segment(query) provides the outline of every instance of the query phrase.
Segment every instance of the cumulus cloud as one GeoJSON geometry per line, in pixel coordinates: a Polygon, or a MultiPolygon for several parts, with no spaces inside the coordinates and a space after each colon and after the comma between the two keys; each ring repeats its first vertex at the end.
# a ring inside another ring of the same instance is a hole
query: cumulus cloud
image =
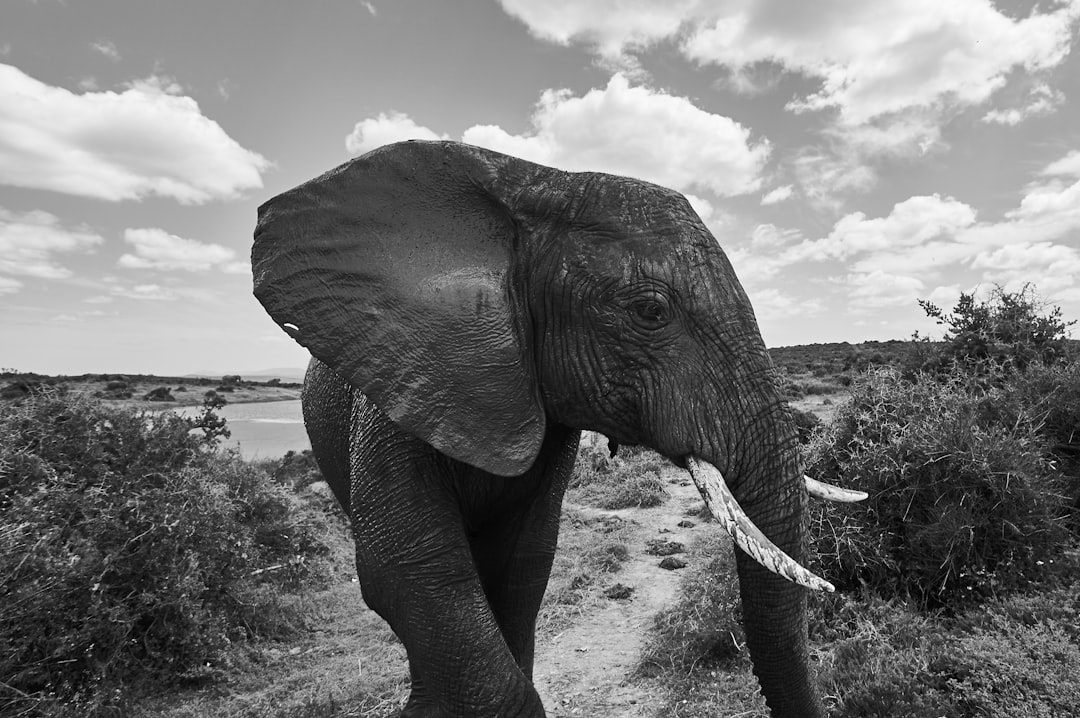
{"type": "MultiPolygon", "coordinates": [[[[749,130],[729,118],[701,110],[688,99],[631,84],[626,75],[614,74],[604,89],[592,89],[579,98],[567,90],[548,90],[543,92],[531,118],[531,130],[515,135],[496,125],[476,125],[464,131],[461,141],[570,171],[600,171],[640,178],[693,195],[691,202],[706,222],[715,215],[713,204],[693,192],[708,192],[722,197],[754,192],[760,187],[762,170],[771,150],[767,140],[752,141],[749,130]]],[[[407,139],[449,139],[399,113],[385,113],[358,122],[346,141],[348,151],[357,154],[391,142],[407,139]]]]}
{"type": "Polygon", "coordinates": [[[352,154],[359,155],[384,145],[412,139],[419,140],[449,140],[449,135],[441,135],[426,127],[417,124],[406,114],[393,111],[389,113],[380,113],[376,118],[368,118],[356,123],[352,132],[347,136],[345,141],[347,150],[352,154]]]}
{"type": "Polygon", "coordinates": [[[235,252],[228,248],[215,244],[201,242],[176,236],[158,228],[145,228],[141,229],[125,229],[123,239],[134,247],[134,254],[125,253],[118,259],[118,265],[125,268],[198,271],[205,271],[214,267],[231,268],[235,263],[235,252]]]}
{"type": "Polygon", "coordinates": [[[1064,94],[1044,83],[1039,83],[1032,90],[1026,104],[1018,108],[992,109],[983,116],[982,120],[988,123],[1014,126],[1029,118],[1045,116],[1051,114],[1066,101],[1064,94]]]}
{"type": "Polygon", "coordinates": [[[793,186],[789,184],[787,185],[779,186],[765,194],[760,200],[760,204],[764,206],[776,204],[784,201],[792,197],[793,193],[793,186]]]}
{"type": "Polygon", "coordinates": [[[508,133],[499,126],[477,125],[465,131],[463,141],[572,171],[594,170],[635,177],[687,192],[702,191],[728,197],[755,191],[761,186],[761,172],[771,150],[766,140],[752,141],[749,130],[731,119],[698,109],[689,99],[630,84],[626,76],[615,74],[604,89],[593,89],[578,98],[566,90],[545,90],[531,119],[532,131],[520,135],[508,133]]]}
{"type": "Polygon", "coordinates": [[[91,44],[92,49],[104,56],[110,60],[115,62],[120,60],[121,56],[116,46],[113,42],[106,40],[101,40],[91,44]]]}
{"type": "Polygon", "coordinates": [[[643,49],[660,41],[675,36],[688,18],[694,17],[701,4],[698,0],[667,0],[661,3],[654,0],[603,0],[591,2],[560,0],[549,2],[536,2],[532,0],[499,0],[505,11],[523,22],[534,36],[563,45],[579,41],[593,46],[600,55],[608,59],[616,59],[624,55],[627,50],[643,49]]]}
{"type": "Polygon", "coordinates": [[[873,118],[910,108],[949,102],[979,105],[1005,84],[1009,72],[1015,69],[1037,72],[1057,66],[1069,52],[1072,24],[1080,13],[1076,3],[1064,3],[1052,10],[1011,18],[989,0],[956,0],[947,4],[932,0],[893,0],[854,4],[838,0],[794,5],[780,0],[728,0],[724,3],[693,0],[659,3],[644,0],[554,0],[540,4],[526,0],[499,0],[506,11],[524,22],[535,36],[562,44],[578,41],[592,46],[599,54],[610,57],[639,50],[666,40],[676,40],[684,55],[701,63],[741,70],[768,63],[821,81],[821,90],[791,102],[791,110],[836,109],[845,124],[861,124],[873,118]]]}
{"type": "Polygon", "coordinates": [[[937,237],[954,235],[957,230],[973,225],[975,218],[975,209],[957,200],[934,195],[912,197],[896,205],[887,217],[869,218],[862,212],[851,213],[838,220],[830,234],[821,239],[804,241],[794,253],[801,259],[821,260],[832,259],[845,260],[855,255],[888,250],[906,249],[922,245],[937,237]]]}
{"type": "Polygon", "coordinates": [[[180,87],[169,78],[151,78],[133,83],[121,92],[87,92],[80,94],[42,83],[10,65],[0,64],[0,124],[6,129],[0,135],[0,184],[60,192],[112,201],[138,199],[152,195],[170,197],[188,205],[237,196],[242,191],[262,186],[261,172],[271,165],[264,157],[241,146],[215,122],[203,115],[194,98],[179,95],[180,87]]]}
{"type": "Polygon", "coordinates": [[[1080,179],[1080,151],[1075,150],[1060,159],[1053,162],[1042,170],[1041,174],[1045,176],[1053,176],[1060,175],[1072,177],[1080,179]]]}
{"type": "Polygon", "coordinates": [[[985,105],[1011,82],[1035,82],[1029,98],[1021,108],[988,108],[984,121],[1011,124],[1055,111],[1063,96],[1044,80],[1068,56],[1080,7],[1078,2],[1060,2],[1017,17],[1006,13],[992,0],[890,0],[854,4],[837,0],[795,4],[781,0],[681,0],[659,3],[643,0],[553,0],[541,4],[527,0],[499,0],[505,10],[525,23],[534,36],[559,44],[582,43],[607,60],[626,58],[663,42],[674,44],[685,57],[704,67],[716,67],[718,81],[739,91],[757,92],[776,85],[778,76],[786,72],[809,80],[816,89],[793,98],[786,107],[789,111],[823,113],[826,149],[801,158],[795,171],[807,197],[818,204],[838,206],[838,194],[865,190],[877,180],[872,165],[877,158],[918,158],[941,144],[941,128],[965,109],[985,105]]]}
{"type": "MultiPolygon", "coordinates": [[[[54,254],[91,251],[105,241],[100,235],[86,227],[65,227],[56,216],[42,211],[19,213],[0,208],[0,274],[28,276],[46,279],[65,279],[72,275],[71,270],[55,261],[54,254]]],[[[16,291],[22,284],[9,278],[2,282],[6,292],[16,291]]]]}

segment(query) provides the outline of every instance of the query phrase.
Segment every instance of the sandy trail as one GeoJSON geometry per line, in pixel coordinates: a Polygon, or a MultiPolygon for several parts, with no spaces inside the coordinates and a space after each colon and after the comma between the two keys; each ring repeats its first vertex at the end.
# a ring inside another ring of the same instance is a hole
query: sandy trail
{"type": "Polygon", "coordinates": [[[630,557],[610,580],[634,588],[629,599],[608,602],[578,620],[573,626],[538,644],[534,680],[549,716],[625,716],[629,718],[650,715],[656,707],[640,683],[631,685],[628,679],[639,661],[644,641],[655,615],[675,599],[680,572],[659,568],[661,557],[646,553],[646,542],[653,539],[679,542],[688,547],[703,525],[699,519],[686,514],[701,506],[700,496],[692,484],[682,485],[685,473],[672,469],[664,472],[665,482],[675,479],[680,483],[665,483],[669,496],[663,505],[653,508],[608,511],[579,505],[573,507],[588,516],[617,516],[640,526],[629,546],[630,557]],[[693,528],[680,528],[677,523],[686,520],[694,522],[693,528]]]}

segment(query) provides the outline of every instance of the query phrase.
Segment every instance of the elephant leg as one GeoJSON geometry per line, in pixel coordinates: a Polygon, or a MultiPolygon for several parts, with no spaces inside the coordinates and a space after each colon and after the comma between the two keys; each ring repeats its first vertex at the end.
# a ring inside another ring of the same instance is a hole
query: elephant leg
{"type": "Polygon", "coordinates": [[[369,404],[359,404],[353,415],[355,439],[351,456],[353,525],[357,549],[357,566],[365,601],[386,620],[406,647],[416,692],[407,707],[407,716],[538,718],[544,714],[538,695],[515,661],[489,605],[471,553],[447,460],[426,444],[400,431],[369,404]]]}
{"type": "Polygon", "coordinates": [[[470,537],[473,556],[488,600],[506,643],[525,676],[532,680],[536,620],[550,574],[557,542],[563,496],[574,465],[580,431],[550,431],[535,469],[543,472],[539,483],[519,510],[509,513],[470,537]]]}

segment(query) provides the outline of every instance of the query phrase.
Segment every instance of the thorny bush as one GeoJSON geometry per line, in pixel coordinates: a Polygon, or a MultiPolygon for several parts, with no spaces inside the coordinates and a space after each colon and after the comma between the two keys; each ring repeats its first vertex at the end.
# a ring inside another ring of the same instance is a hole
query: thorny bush
{"type": "Polygon", "coordinates": [[[222,650],[232,641],[254,635],[280,635],[299,624],[280,597],[283,588],[316,587],[329,578],[323,517],[300,507],[295,497],[259,470],[231,455],[206,450],[214,436],[193,434],[193,421],[170,413],[145,413],[48,392],[0,408],[0,713],[30,711],[48,704],[65,705],[72,715],[91,715],[116,702],[124,687],[148,678],[160,682],[200,681],[216,674],[222,650]]]}

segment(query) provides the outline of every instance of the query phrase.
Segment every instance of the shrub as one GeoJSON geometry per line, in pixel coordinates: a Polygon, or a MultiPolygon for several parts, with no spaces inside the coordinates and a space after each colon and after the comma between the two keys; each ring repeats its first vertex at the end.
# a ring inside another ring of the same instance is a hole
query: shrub
{"type": "MultiPolygon", "coordinates": [[[[1047,366],[1039,365],[1030,367],[1027,372],[1013,378],[1002,389],[1008,398],[1008,406],[1021,406],[1038,421],[1040,433],[1044,438],[1051,455],[1066,483],[1064,489],[1073,509],[1069,522],[1074,532],[1080,536],[1080,361],[1047,366]]],[[[1012,421],[1015,417],[1010,413],[1002,417],[1002,421],[1012,421]]]]}
{"type": "Polygon", "coordinates": [[[328,579],[322,517],[300,511],[296,499],[261,472],[233,456],[206,452],[207,440],[191,432],[193,422],[171,413],[142,413],[55,394],[42,394],[16,406],[0,407],[0,507],[5,519],[0,534],[0,681],[25,711],[35,701],[58,701],[80,715],[91,714],[117,699],[117,690],[147,677],[162,682],[199,680],[213,675],[221,649],[239,637],[280,634],[296,622],[279,598],[280,591],[328,579]]]}
{"type": "Polygon", "coordinates": [[[811,512],[821,571],[847,589],[865,584],[885,595],[908,594],[920,605],[953,605],[1022,585],[1038,573],[1038,562],[1056,554],[1068,538],[1063,524],[1067,500],[1061,495],[1061,477],[1046,456],[1038,421],[999,389],[977,394],[962,374],[939,381],[909,382],[892,370],[872,371],[855,385],[850,400],[839,408],[834,424],[810,446],[807,473],[819,479],[868,491],[870,500],[854,505],[816,505],[811,512]]]}
{"type": "Polygon", "coordinates": [[[958,366],[971,373],[984,374],[997,371],[1022,372],[1033,363],[1052,364],[1068,357],[1068,328],[1076,322],[1063,322],[1059,306],[1047,307],[1030,283],[1015,292],[1007,292],[1000,286],[995,287],[986,301],[976,301],[974,294],[962,294],[950,314],[928,301],[918,300],[928,317],[947,327],[943,344],[937,351],[936,361],[937,369],[958,366]]]}

